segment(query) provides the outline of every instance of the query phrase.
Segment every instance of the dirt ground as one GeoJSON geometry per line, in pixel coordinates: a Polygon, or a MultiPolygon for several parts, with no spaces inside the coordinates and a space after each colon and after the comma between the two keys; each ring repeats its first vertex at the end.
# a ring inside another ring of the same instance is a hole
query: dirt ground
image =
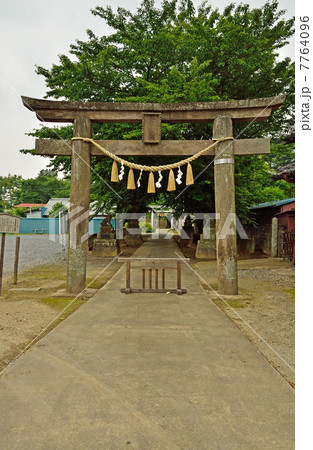
{"type": "MultiPolygon", "coordinates": [[[[58,290],[66,289],[66,261],[62,263],[38,266],[24,270],[19,273],[17,285],[13,285],[12,275],[4,275],[2,294],[0,298],[0,372],[21,353],[24,349],[47,333],[60,322],[82,305],[88,298],[82,294],[78,298],[65,296],[53,297],[58,290]]],[[[122,265],[116,261],[107,267],[111,260],[103,258],[92,258],[90,253],[88,260],[86,285],[92,289],[98,289],[105,285],[122,265]]],[[[131,256],[137,247],[123,247],[123,256],[131,256]]]]}
{"type": "MultiPolygon", "coordinates": [[[[294,289],[295,278],[294,267],[289,261],[270,258],[242,259],[238,261],[239,297],[217,296],[216,261],[199,261],[194,258],[195,248],[190,248],[185,245],[180,246],[185,256],[191,258],[191,265],[200,278],[209,296],[240,329],[264,356],[293,387],[295,359],[294,352],[295,337],[294,332],[295,312],[294,289]]],[[[17,286],[13,286],[11,276],[4,277],[2,297],[0,299],[0,372],[30,344],[40,333],[40,338],[84,303],[88,299],[82,295],[73,302],[73,297],[53,297],[56,291],[66,287],[66,263],[45,265],[22,271],[19,275],[17,286]],[[62,312],[66,306],[66,311],[62,312]]],[[[120,266],[116,261],[105,270],[109,260],[100,258],[93,259],[89,255],[87,274],[87,284],[90,288],[98,289],[107,283],[120,266]]],[[[123,248],[123,256],[131,256],[136,247],[123,248]]]]}

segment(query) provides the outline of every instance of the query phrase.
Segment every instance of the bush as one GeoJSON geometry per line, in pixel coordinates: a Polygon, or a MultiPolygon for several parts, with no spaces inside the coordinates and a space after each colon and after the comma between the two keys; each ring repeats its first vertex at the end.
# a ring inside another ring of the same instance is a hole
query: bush
{"type": "Polygon", "coordinates": [[[141,229],[145,232],[150,233],[155,231],[155,227],[152,227],[150,222],[141,222],[139,225],[141,229]]]}

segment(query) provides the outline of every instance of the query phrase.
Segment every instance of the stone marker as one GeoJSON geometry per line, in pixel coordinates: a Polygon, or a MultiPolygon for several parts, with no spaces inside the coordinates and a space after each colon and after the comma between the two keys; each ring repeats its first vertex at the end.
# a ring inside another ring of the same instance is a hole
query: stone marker
{"type": "Polygon", "coordinates": [[[215,227],[211,227],[209,228],[203,228],[203,234],[200,235],[200,240],[198,240],[197,244],[196,253],[195,255],[197,259],[204,259],[215,260],[216,258],[216,232],[215,227]]]}
{"type": "Polygon", "coordinates": [[[4,263],[5,241],[6,233],[19,233],[20,219],[19,217],[10,214],[4,213],[0,213],[0,233],[2,233],[1,243],[0,256],[0,297],[1,295],[2,287],[3,267],[4,263]]]}
{"type": "Polygon", "coordinates": [[[101,224],[100,229],[96,239],[94,239],[93,244],[92,255],[96,257],[113,257],[118,255],[117,242],[114,236],[114,229],[110,221],[111,221],[112,215],[107,215],[103,220],[101,224]]]}
{"type": "Polygon", "coordinates": [[[278,220],[275,216],[273,219],[272,217],[272,227],[271,246],[271,257],[277,257],[278,255],[278,220]]]}
{"type": "Polygon", "coordinates": [[[126,244],[127,245],[132,246],[136,246],[141,245],[143,241],[141,228],[140,228],[138,219],[130,219],[128,228],[125,229],[125,235],[124,240],[126,244]]]}

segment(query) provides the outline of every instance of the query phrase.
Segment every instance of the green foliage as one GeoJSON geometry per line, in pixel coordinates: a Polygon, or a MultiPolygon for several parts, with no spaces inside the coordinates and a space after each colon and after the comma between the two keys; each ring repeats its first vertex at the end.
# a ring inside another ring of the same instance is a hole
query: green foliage
{"type": "Polygon", "coordinates": [[[21,187],[20,198],[22,202],[41,203],[47,203],[51,197],[68,197],[70,190],[70,184],[69,180],[60,180],[53,176],[42,175],[38,174],[40,175],[34,179],[27,179],[22,181],[21,187]]]}
{"type": "Polygon", "coordinates": [[[13,208],[9,210],[5,211],[9,214],[11,214],[20,217],[26,217],[28,209],[29,208],[24,208],[20,207],[18,208],[13,208]]]}
{"type": "MultiPolygon", "coordinates": [[[[272,136],[278,139],[273,146],[273,154],[269,157],[236,158],[236,196],[238,213],[243,217],[247,216],[249,206],[274,195],[288,195],[288,189],[276,184],[270,185],[268,172],[292,157],[293,151],[279,143],[279,136],[289,131],[294,122],[294,65],[289,58],[278,61],[278,50],[287,44],[294,31],[294,19],[285,20],[276,0],[268,1],[260,8],[250,8],[248,4],[230,5],[221,12],[204,2],[196,11],[191,0],[164,0],[160,9],[156,8],[153,0],[143,0],[141,5],[134,14],[119,6],[115,13],[110,6],[104,7],[99,6],[92,10],[92,14],[103,19],[113,32],[109,35],[97,37],[91,30],[87,30],[88,39],[84,41],[79,40],[70,47],[70,56],[60,55],[59,62],[48,69],[38,66],[37,73],[45,78],[47,89],[46,97],[76,101],[178,102],[231,100],[274,96],[285,93],[287,98],[283,106],[273,113],[270,119],[249,124],[234,123],[234,135],[242,138],[272,136]]],[[[121,183],[110,183],[111,160],[93,157],[91,198],[98,201],[99,208],[104,204],[109,207],[116,206],[118,211],[145,211],[147,204],[158,201],[174,208],[177,214],[181,211],[212,211],[214,207],[214,189],[212,159],[204,157],[193,163],[194,176],[198,176],[194,185],[183,191],[184,186],[173,193],[166,192],[167,174],[164,174],[163,187],[155,196],[146,194],[147,176],[142,180],[141,187],[133,191],[127,191],[125,178],[121,183]]],[[[162,124],[162,139],[194,139],[209,138],[212,134],[212,124],[162,124]]],[[[134,124],[94,124],[94,139],[141,139],[141,126],[134,124]]],[[[69,139],[73,136],[71,126],[54,129],[43,127],[30,134],[42,138],[58,138],[69,139]]],[[[70,158],[54,157],[49,166],[54,170],[68,174],[70,169],[70,158]]],[[[142,164],[165,164],[178,159],[172,158],[139,158],[142,164]]],[[[139,162],[138,157],[128,159],[139,162]]]]}
{"type": "Polygon", "coordinates": [[[61,211],[66,211],[68,208],[61,202],[57,202],[52,208],[50,212],[49,213],[49,217],[58,217],[58,213],[61,211]]]}
{"type": "Polygon", "coordinates": [[[271,153],[264,158],[267,162],[271,171],[275,172],[278,168],[282,166],[290,163],[295,160],[295,144],[287,144],[283,145],[277,141],[271,142],[271,153]]]}
{"type": "Polygon", "coordinates": [[[149,222],[140,222],[140,224],[139,225],[142,230],[147,233],[151,233],[151,232],[155,231],[155,227],[152,227],[151,223],[149,222]]]}
{"type": "Polygon", "coordinates": [[[58,179],[55,175],[53,170],[42,170],[36,178],[30,179],[24,179],[18,175],[10,175],[7,177],[0,177],[0,203],[3,209],[8,209],[13,208],[14,205],[21,203],[46,203],[52,197],[69,197],[70,189],[70,181],[67,179],[58,179]]]}
{"type": "Polygon", "coordinates": [[[22,180],[22,176],[9,174],[7,177],[0,176],[0,206],[1,210],[5,210],[13,208],[14,205],[20,203],[20,192],[22,180]]]}
{"type": "MultiPolygon", "coordinates": [[[[249,207],[255,204],[261,203],[274,200],[278,200],[295,197],[295,185],[282,180],[278,180],[274,182],[270,182],[270,175],[269,171],[273,169],[274,162],[271,167],[269,156],[248,156],[242,157],[236,159],[235,172],[236,194],[236,202],[237,214],[243,219],[249,219],[249,207]]],[[[290,157],[294,154],[292,149],[290,153],[284,149],[286,157],[290,157]]],[[[272,160],[275,161],[275,156],[272,160]]]]}

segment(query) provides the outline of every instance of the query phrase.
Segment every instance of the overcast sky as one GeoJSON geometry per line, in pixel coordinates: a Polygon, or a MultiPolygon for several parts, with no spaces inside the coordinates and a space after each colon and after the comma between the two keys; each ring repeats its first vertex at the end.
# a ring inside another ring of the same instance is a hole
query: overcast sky
{"type": "MultiPolygon", "coordinates": [[[[116,1],[86,0],[0,0],[0,53],[1,57],[0,70],[0,133],[1,137],[0,154],[0,175],[19,174],[26,178],[35,177],[41,169],[45,168],[48,160],[39,156],[23,155],[18,150],[22,148],[34,148],[34,139],[24,134],[39,126],[39,122],[33,114],[21,104],[21,95],[38,98],[43,98],[46,91],[43,77],[35,74],[35,64],[50,68],[53,63],[58,63],[58,55],[68,53],[69,46],[77,39],[86,39],[86,29],[92,29],[96,35],[108,34],[110,30],[106,27],[103,19],[94,16],[90,13],[90,9],[98,5],[103,6],[109,4],[114,8],[120,6],[135,11],[140,4],[142,0],[120,0],[116,1]]],[[[287,9],[285,19],[294,16],[294,0],[280,0],[280,9],[287,9]]],[[[228,0],[216,0],[209,3],[221,10],[232,1],[228,0]]],[[[294,59],[294,40],[283,51],[282,56],[289,56],[294,59]]],[[[253,7],[261,7],[266,0],[252,0],[243,3],[248,3],[253,7]]],[[[203,0],[194,0],[195,5],[201,4],[203,0]]],[[[232,3],[240,4],[236,0],[232,3]]],[[[160,0],[155,3],[160,4],[160,0]]]]}

